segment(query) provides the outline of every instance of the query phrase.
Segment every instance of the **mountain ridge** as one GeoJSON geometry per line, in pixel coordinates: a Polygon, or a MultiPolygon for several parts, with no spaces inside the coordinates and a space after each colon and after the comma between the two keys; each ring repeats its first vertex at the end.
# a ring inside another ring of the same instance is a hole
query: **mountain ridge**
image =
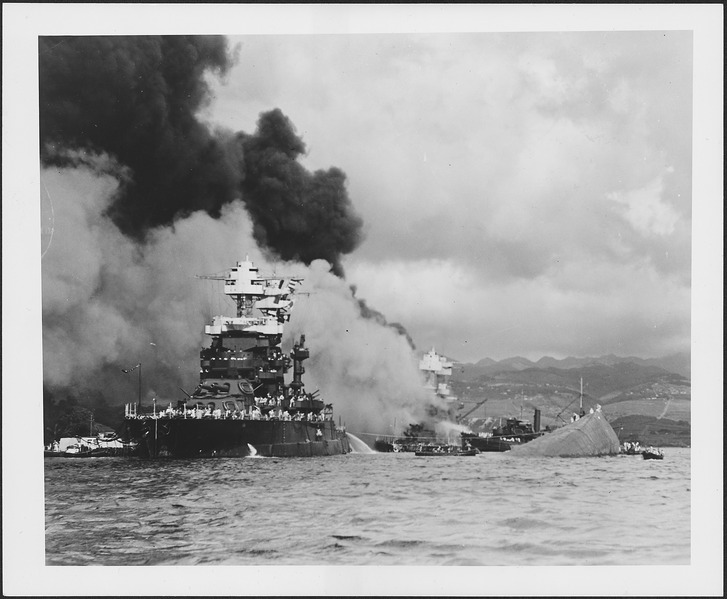
{"type": "Polygon", "coordinates": [[[596,365],[613,366],[623,363],[630,363],[645,367],[657,367],[668,372],[691,379],[691,353],[682,352],[668,355],[658,358],[642,358],[635,356],[618,356],[611,354],[599,356],[575,357],[571,356],[560,359],[545,355],[535,362],[520,356],[516,356],[497,361],[489,357],[481,359],[473,363],[459,361],[451,359],[454,364],[453,374],[457,373],[456,378],[463,380],[475,380],[481,377],[492,377],[497,374],[505,372],[521,371],[533,368],[543,370],[554,368],[562,370],[569,370],[596,365]]]}

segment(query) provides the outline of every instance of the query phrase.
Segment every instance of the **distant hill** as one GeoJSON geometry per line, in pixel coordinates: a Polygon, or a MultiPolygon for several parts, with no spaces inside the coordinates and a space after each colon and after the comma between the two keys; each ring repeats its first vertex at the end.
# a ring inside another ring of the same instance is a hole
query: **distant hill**
{"type": "Polygon", "coordinates": [[[581,368],[563,369],[550,368],[546,369],[532,369],[499,373],[493,377],[496,381],[500,380],[515,384],[536,384],[544,381],[579,393],[581,377],[584,382],[584,396],[600,399],[602,404],[613,401],[629,390],[643,384],[688,385],[689,381],[683,377],[654,366],[641,366],[628,362],[621,362],[611,366],[592,364],[581,368]]]}
{"type": "Polygon", "coordinates": [[[453,393],[459,398],[460,414],[464,414],[484,400],[488,400],[467,416],[473,418],[515,416],[523,412],[527,413],[536,407],[541,409],[544,422],[549,419],[559,422],[579,405],[581,377],[583,381],[583,403],[586,410],[600,404],[609,419],[632,415],[641,415],[656,418],[670,417],[679,420],[691,421],[691,389],[689,377],[676,371],[688,372],[689,356],[674,356],[658,359],[625,358],[609,355],[596,358],[566,358],[561,360],[546,357],[534,362],[518,356],[497,362],[489,359],[481,360],[475,364],[455,363],[450,383],[453,393]]]}
{"type": "Polygon", "coordinates": [[[500,361],[498,364],[509,369],[517,371],[532,368],[536,365],[529,360],[522,357],[518,356],[516,357],[508,358],[500,361]]]}
{"type": "Polygon", "coordinates": [[[490,358],[484,358],[473,364],[467,363],[455,362],[458,371],[464,374],[463,380],[473,380],[481,376],[492,376],[498,373],[537,368],[541,369],[554,368],[566,370],[596,365],[613,366],[622,363],[630,363],[642,366],[654,366],[687,378],[691,378],[691,357],[689,353],[679,353],[659,358],[641,358],[632,356],[622,357],[612,354],[596,357],[570,357],[559,359],[547,356],[540,358],[536,363],[519,356],[496,361],[490,358]]]}
{"type": "Polygon", "coordinates": [[[691,428],[688,422],[681,420],[677,421],[669,419],[638,415],[632,415],[619,418],[610,422],[621,441],[638,441],[643,445],[689,447],[691,443],[691,428]]]}

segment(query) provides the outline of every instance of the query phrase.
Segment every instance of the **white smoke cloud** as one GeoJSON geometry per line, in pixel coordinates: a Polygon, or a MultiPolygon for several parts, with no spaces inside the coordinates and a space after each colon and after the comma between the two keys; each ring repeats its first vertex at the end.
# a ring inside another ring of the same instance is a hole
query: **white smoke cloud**
{"type": "Polygon", "coordinates": [[[315,261],[308,271],[307,285],[312,291],[310,296],[299,299],[291,320],[290,332],[296,335],[305,332],[307,345],[312,348],[311,357],[307,363],[309,391],[319,387],[324,401],[333,403],[339,413],[343,413],[347,424],[355,432],[393,432],[394,421],[398,433],[409,424],[425,418],[425,408],[435,399],[423,389],[423,381],[417,366],[417,360],[404,336],[374,320],[360,317],[359,309],[347,283],[331,274],[325,261],[315,261]]]}
{"type": "Polygon", "coordinates": [[[141,361],[150,386],[167,393],[179,385],[187,387],[194,384],[202,328],[214,304],[210,297],[208,283],[195,279],[195,275],[221,271],[246,251],[255,260],[262,258],[252,239],[249,219],[241,205],[229,206],[218,221],[200,212],[152,233],[147,244],[139,245],[122,235],[104,213],[118,188],[118,180],[83,166],[77,169],[43,170],[42,179],[53,206],[53,238],[42,262],[43,302],[44,380],[49,387],[65,387],[102,389],[115,385],[113,380],[99,380],[99,372],[109,365],[127,367],[141,361]]]}
{"type": "Polygon", "coordinates": [[[198,382],[199,348],[208,343],[201,331],[214,314],[232,314],[235,305],[223,296],[221,282],[195,279],[198,274],[221,273],[247,254],[263,272],[302,275],[312,295],[299,297],[283,341],[284,350],[291,347],[295,338],[305,332],[311,353],[304,379],[310,392],[319,387],[323,400],[332,404],[352,431],[385,431],[396,418],[400,428],[420,419],[430,398],[423,390],[415,357],[405,338],[388,327],[362,317],[348,283],[330,273],[328,263],[319,260],[310,267],[291,263],[271,263],[253,242],[251,221],[241,202],[227,206],[218,220],[200,212],[153,231],[145,244],[138,244],[121,234],[105,213],[120,185],[110,167],[99,171],[96,164],[73,169],[43,170],[42,179],[53,207],[53,237],[42,261],[43,303],[44,384],[50,388],[94,391],[110,403],[120,403],[136,393],[136,380],[120,370],[142,362],[144,399],[158,395],[163,403],[182,397],[178,387],[190,389],[198,382]]]}

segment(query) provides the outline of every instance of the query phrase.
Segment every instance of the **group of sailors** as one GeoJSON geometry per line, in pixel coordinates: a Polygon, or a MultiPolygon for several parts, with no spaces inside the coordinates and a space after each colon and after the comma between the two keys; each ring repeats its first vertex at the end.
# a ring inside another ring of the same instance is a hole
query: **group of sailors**
{"type": "MultiPolygon", "coordinates": [[[[570,423],[578,421],[581,417],[586,415],[585,409],[584,411],[582,408],[580,413],[574,412],[570,419],[570,423]]],[[[595,412],[601,412],[602,408],[600,404],[596,404],[595,411],[594,408],[590,408],[589,414],[593,414],[595,412]]]]}
{"type": "MultiPolygon", "coordinates": [[[[264,397],[254,397],[254,399],[256,406],[278,407],[279,408],[283,407],[285,398],[283,393],[279,393],[277,396],[273,396],[270,392],[264,397]]],[[[290,402],[291,406],[295,402],[302,402],[311,398],[304,391],[300,391],[290,397],[290,402]]]]}
{"type": "Polygon", "coordinates": [[[166,410],[157,412],[152,416],[157,419],[164,418],[216,419],[249,420],[265,420],[321,422],[333,419],[332,411],[326,410],[318,412],[306,412],[298,411],[292,414],[287,410],[280,407],[267,410],[261,410],[258,404],[245,409],[228,409],[214,408],[210,406],[202,407],[195,406],[191,408],[183,407],[176,409],[170,403],[166,410]]]}
{"type": "Polygon", "coordinates": [[[645,447],[641,446],[638,441],[631,442],[625,441],[622,446],[622,453],[630,455],[635,455],[645,453],[660,455],[663,454],[661,450],[652,446],[645,447]]]}
{"type": "Polygon", "coordinates": [[[623,453],[639,453],[644,450],[640,445],[638,441],[630,442],[627,441],[623,443],[623,453]]]}

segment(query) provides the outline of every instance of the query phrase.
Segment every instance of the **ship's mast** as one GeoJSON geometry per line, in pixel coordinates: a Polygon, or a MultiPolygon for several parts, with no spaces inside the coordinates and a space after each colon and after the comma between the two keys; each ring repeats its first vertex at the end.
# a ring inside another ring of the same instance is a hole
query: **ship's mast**
{"type": "Polygon", "coordinates": [[[198,278],[224,280],[224,294],[234,301],[236,308],[236,317],[215,316],[213,325],[205,327],[206,334],[217,335],[234,331],[272,335],[282,335],[283,326],[290,318],[290,311],[293,305],[293,295],[302,279],[297,277],[264,276],[260,274],[252,262],[247,257],[245,261],[240,261],[225,275],[198,275],[198,278]]]}
{"type": "Polygon", "coordinates": [[[579,415],[583,415],[583,380],[581,376],[580,381],[580,408],[579,415]]]}

